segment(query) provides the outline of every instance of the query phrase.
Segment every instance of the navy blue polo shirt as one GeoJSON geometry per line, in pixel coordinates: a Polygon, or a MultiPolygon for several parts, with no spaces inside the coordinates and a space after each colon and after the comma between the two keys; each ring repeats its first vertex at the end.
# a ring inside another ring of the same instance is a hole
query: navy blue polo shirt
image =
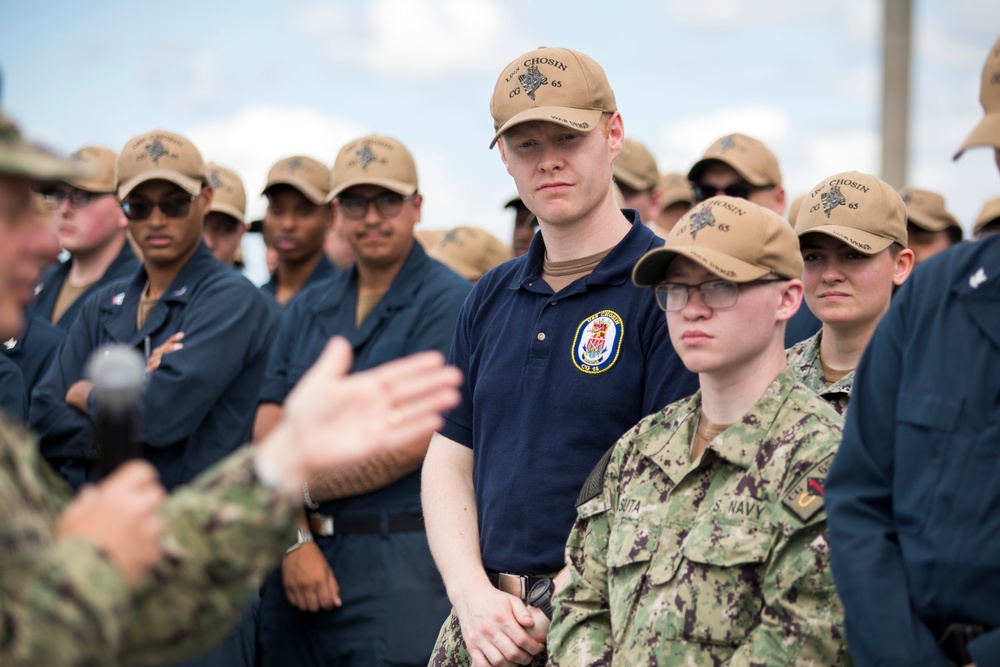
{"type": "Polygon", "coordinates": [[[577,280],[554,295],[541,276],[545,248],[542,234],[535,235],[528,253],[491,270],[474,286],[460,317],[449,361],[465,373],[462,404],[448,415],[441,434],[474,450],[474,480],[483,562],[487,569],[526,574],[555,572],[563,567],[565,543],[576,517],[575,502],[586,477],[616,440],[645,416],[697,390],[697,377],[686,370],[671,346],[664,317],[650,289],[636,287],[631,281],[632,267],[645,252],[664,243],[640,221],[636,211],[626,210],[632,229],[589,275],[577,280]]]}
{"type": "Polygon", "coordinates": [[[184,331],[183,349],[164,355],[159,368],[148,375],[143,405],[143,438],[146,456],[157,469],[167,490],[188,480],[250,440],[256,403],[277,321],[263,294],[242,275],[217,261],[203,241],[148,315],[141,329],[136,328],[137,307],[148,276],[142,266],[130,280],[109,284],[86,301],[57,358],[32,394],[29,410],[30,424],[39,434],[42,455],[72,483],[79,483],[93,456],[92,420],[65,403],[66,390],[84,375],[85,364],[94,350],[107,343],[122,343],[143,352],[147,346],[153,350],[175,332],[184,331]]]}
{"type": "MultiPolygon", "coordinates": [[[[347,338],[354,352],[352,371],[364,370],[420,351],[438,350],[445,354],[450,347],[458,314],[471,287],[469,282],[427,255],[419,243],[414,242],[409,256],[387,292],[359,326],[355,327],[357,300],[357,269],[353,267],[308,287],[298,294],[284,312],[259,397],[260,402],[282,403],[295,385],[316,360],[332,336],[339,335],[347,338]]],[[[382,511],[400,514],[420,514],[419,484],[421,475],[418,471],[386,487],[363,495],[322,503],[321,512],[331,515],[351,514],[358,515],[382,511]]]]}
{"type": "Polygon", "coordinates": [[[982,625],[987,631],[968,645],[976,665],[1000,665],[1000,472],[1000,385],[1000,234],[973,243],[960,244],[922,263],[895,295],[857,369],[842,442],[824,485],[833,573],[845,608],[847,639],[856,665],[948,665],[937,645],[938,637],[950,623],[982,625]]]}
{"type": "MultiPolygon", "coordinates": [[[[338,269],[329,259],[324,252],[322,253],[319,261],[303,287],[302,290],[315,283],[325,280],[338,273],[338,269]]],[[[260,289],[271,297],[276,304],[276,294],[278,283],[277,270],[270,276],[269,281],[260,286],[260,289]]]]}
{"type": "Polygon", "coordinates": [[[21,334],[4,342],[3,353],[20,368],[26,390],[29,396],[55,358],[58,350],[67,334],[66,330],[51,324],[43,318],[36,315],[29,309],[25,314],[25,327],[21,334]]]}
{"type": "MultiPolygon", "coordinates": [[[[131,277],[139,267],[140,262],[133,251],[130,244],[126,241],[118,255],[99,280],[90,286],[67,309],[54,324],[67,332],[78,316],[86,299],[96,291],[113,282],[131,277]]],[[[71,256],[67,261],[45,270],[41,277],[32,310],[43,319],[51,322],[53,310],[61,288],[68,275],[73,261],[71,256]]]]}

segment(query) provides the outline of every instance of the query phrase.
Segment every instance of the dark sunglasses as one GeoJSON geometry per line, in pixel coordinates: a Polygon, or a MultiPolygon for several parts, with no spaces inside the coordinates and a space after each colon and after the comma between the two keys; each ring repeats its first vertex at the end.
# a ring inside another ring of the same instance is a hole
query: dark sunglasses
{"type": "Polygon", "coordinates": [[[695,203],[699,203],[717,195],[721,193],[735,198],[748,199],[751,194],[758,191],[774,188],[774,184],[759,186],[755,186],[745,182],[738,182],[721,189],[708,184],[692,183],[694,194],[695,203]]]}
{"type": "Polygon", "coordinates": [[[140,221],[148,219],[152,214],[154,208],[158,208],[167,218],[180,218],[188,215],[192,202],[197,199],[198,195],[188,195],[181,197],[177,197],[158,202],[150,202],[125,200],[121,203],[121,207],[128,221],[140,221]]]}
{"type": "Polygon", "coordinates": [[[362,219],[367,215],[370,205],[374,204],[377,213],[384,218],[393,218],[401,211],[403,202],[413,199],[416,194],[405,196],[392,192],[383,192],[371,198],[356,195],[338,196],[337,202],[346,217],[358,220],[362,219]]]}
{"type": "Polygon", "coordinates": [[[90,204],[93,200],[110,194],[112,193],[94,193],[73,188],[66,190],[55,190],[44,193],[44,198],[47,205],[54,209],[59,208],[65,200],[72,209],[80,209],[85,207],[90,204]]]}

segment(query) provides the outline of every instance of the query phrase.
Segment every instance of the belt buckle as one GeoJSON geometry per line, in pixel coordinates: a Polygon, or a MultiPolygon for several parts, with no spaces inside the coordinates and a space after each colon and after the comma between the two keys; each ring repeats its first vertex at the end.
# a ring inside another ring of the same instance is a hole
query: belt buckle
{"type": "Polygon", "coordinates": [[[334,535],[334,524],[333,517],[315,513],[310,513],[310,520],[319,522],[318,528],[313,527],[313,532],[319,536],[324,537],[329,537],[334,535]]]}
{"type": "Polygon", "coordinates": [[[523,575],[519,575],[500,572],[498,579],[498,588],[502,591],[517,597],[523,601],[527,599],[527,577],[523,575]]]}

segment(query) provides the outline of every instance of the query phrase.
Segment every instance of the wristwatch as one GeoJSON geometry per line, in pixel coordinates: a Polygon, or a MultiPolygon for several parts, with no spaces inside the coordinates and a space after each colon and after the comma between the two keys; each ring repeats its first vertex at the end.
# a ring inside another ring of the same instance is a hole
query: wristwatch
{"type": "Polygon", "coordinates": [[[547,618],[552,619],[553,610],[552,609],[551,598],[554,591],[554,582],[550,579],[546,578],[538,581],[531,587],[526,600],[527,604],[535,607],[541,610],[547,618]]]}
{"type": "Polygon", "coordinates": [[[294,551],[306,543],[313,542],[315,541],[312,533],[308,530],[298,529],[297,532],[297,542],[286,550],[286,555],[294,551]]]}

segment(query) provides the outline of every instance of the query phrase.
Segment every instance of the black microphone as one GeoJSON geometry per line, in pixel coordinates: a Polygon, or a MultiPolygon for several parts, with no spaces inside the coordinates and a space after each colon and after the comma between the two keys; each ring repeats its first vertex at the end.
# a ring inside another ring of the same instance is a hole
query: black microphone
{"type": "Polygon", "coordinates": [[[95,481],[106,477],[119,465],[129,459],[143,457],[143,445],[141,436],[142,399],[145,387],[145,362],[137,350],[122,344],[105,345],[95,351],[88,362],[86,374],[93,383],[94,399],[94,438],[96,455],[90,478],[95,481]]]}

